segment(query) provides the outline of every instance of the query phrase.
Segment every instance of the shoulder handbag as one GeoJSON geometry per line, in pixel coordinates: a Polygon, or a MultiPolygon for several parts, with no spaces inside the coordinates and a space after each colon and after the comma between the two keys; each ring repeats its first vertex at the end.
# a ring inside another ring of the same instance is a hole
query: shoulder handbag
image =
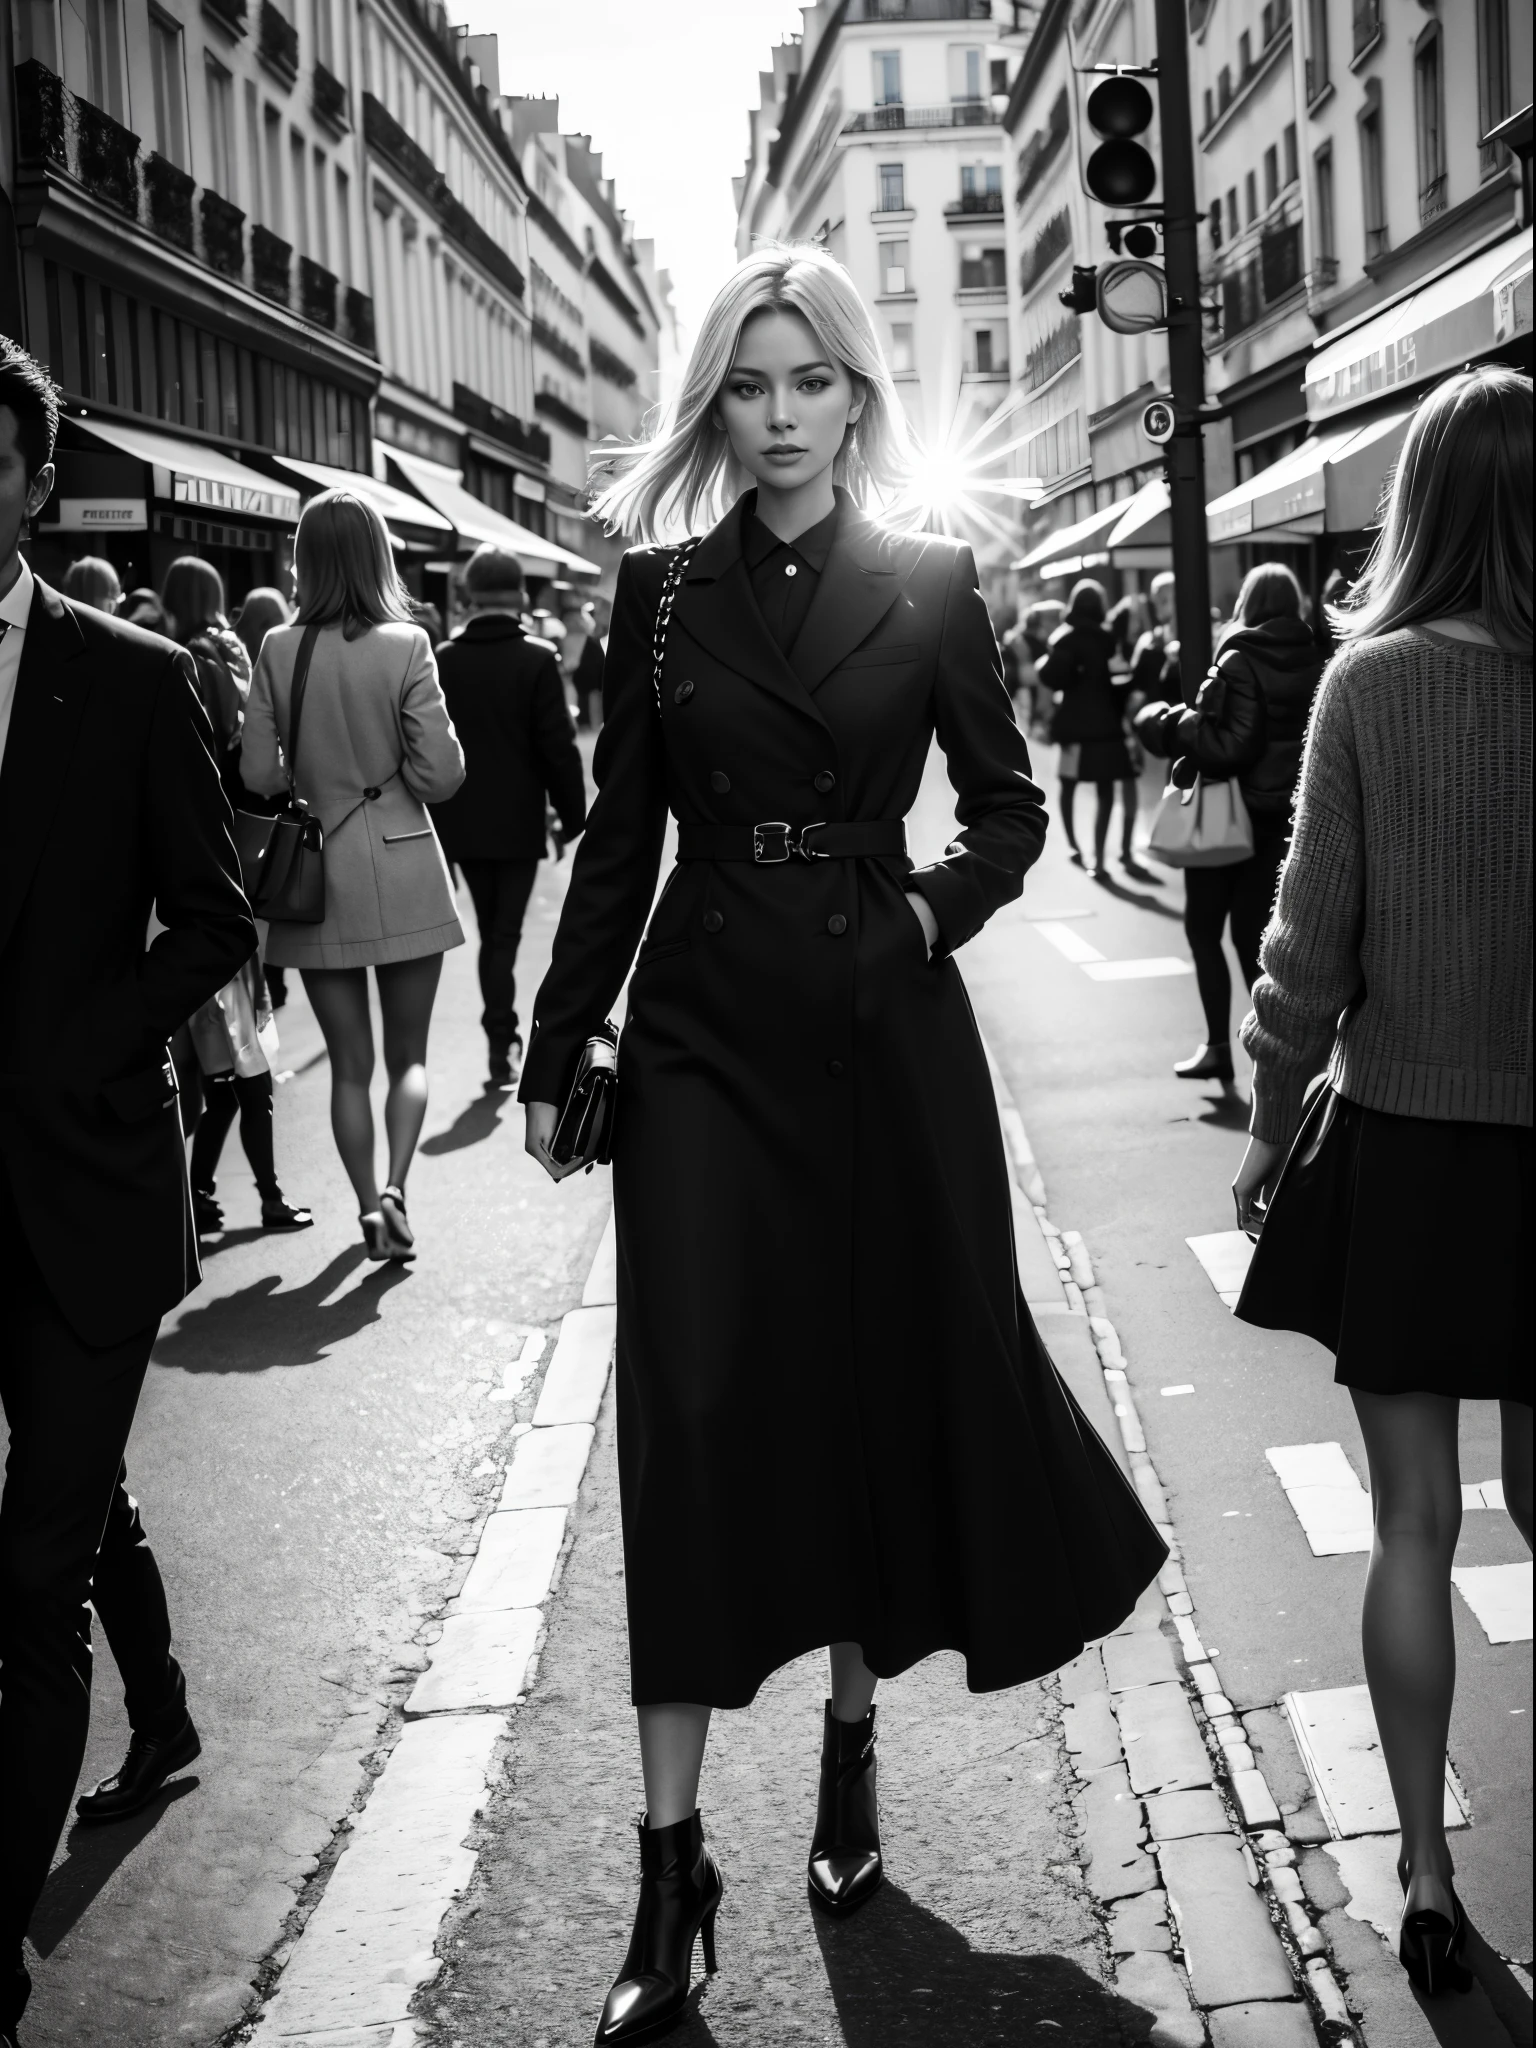
{"type": "MultiPolygon", "coordinates": [[[[594,1165],[611,1162],[618,1093],[618,1030],[610,1019],[584,1043],[550,1146],[551,1157],[560,1165],[579,1162],[589,1173],[594,1165]]],[[[661,686],[667,634],[680,585],[698,539],[690,537],[674,550],[664,578],[653,633],[653,691],[659,717],[661,708],[661,686]]]]}
{"type": "Polygon", "coordinates": [[[306,802],[297,795],[295,780],[300,719],[313,649],[320,628],[314,624],[305,627],[293,671],[288,738],[283,752],[289,801],[275,816],[261,816],[241,810],[235,813],[235,838],[243,884],[254,915],[278,922],[321,923],[325,918],[324,833],[321,821],[310,814],[306,802]]]}
{"type": "Polygon", "coordinates": [[[1181,789],[1170,779],[1154,815],[1147,846],[1148,855],[1162,864],[1177,868],[1215,867],[1234,864],[1252,857],[1254,846],[1252,823],[1236,780],[1209,780],[1200,774],[1191,788],[1181,789]]]}

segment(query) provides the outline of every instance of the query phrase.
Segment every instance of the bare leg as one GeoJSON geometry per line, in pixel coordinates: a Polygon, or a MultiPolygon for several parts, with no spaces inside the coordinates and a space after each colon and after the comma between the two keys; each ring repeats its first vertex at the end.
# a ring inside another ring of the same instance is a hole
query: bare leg
{"type": "Polygon", "coordinates": [[[1095,786],[1097,799],[1095,819],[1095,867],[1102,871],[1105,864],[1105,856],[1111,820],[1114,797],[1114,782],[1110,781],[1097,781],[1095,786]]]}
{"type": "Polygon", "coordinates": [[[1075,793],[1077,784],[1074,779],[1062,777],[1059,783],[1060,811],[1064,833],[1071,853],[1081,858],[1075,835],[1074,818],[1075,793]]]}
{"type": "Polygon", "coordinates": [[[1364,1598],[1362,1637],[1367,1680],[1402,1829],[1399,1873],[1405,1888],[1405,1912],[1428,1908],[1451,1918],[1453,1862],[1442,1822],[1446,1749],[1455,1682],[1455,1656],[1450,1573],[1462,1517],[1457,1433],[1459,1401],[1425,1392],[1386,1396],[1351,1390],[1369,1461],[1375,1535],[1364,1598]]]}
{"type": "Polygon", "coordinates": [[[841,1642],[829,1646],[832,1712],[836,1720],[852,1723],[863,1721],[873,1701],[878,1679],[865,1665],[860,1644],[841,1642]]]}
{"type": "Polygon", "coordinates": [[[1134,860],[1134,835],[1138,805],[1138,784],[1135,778],[1121,780],[1120,793],[1122,809],[1122,831],[1121,836],[1123,862],[1130,865],[1134,860]]]}
{"type": "Polygon", "coordinates": [[[366,969],[302,969],[303,984],[325,1039],[331,1070],[331,1123],[338,1151],[358,1199],[360,1214],[369,1215],[380,1211],[374,1154],[375,1133],[369,1093],[374,1057],[366,969]]]}
{"type": "Polygon", "coordinates": [[[1532,1546],[1533,1411],[1530,1404],[1505,1400],[1501,1405],[1503,1486],[1507,1508],[1528,1547],[1532,1546]]]}
{"type": "Polygon", "coordinates": [[[428,1090],[425,1064],[431,1015],[443,959],[440,953],[376,968],[383,1022],[383,1052],[389,1083],[384,1116],[389,1155],[388,1183],[403,1189],[427,1108],[428,1090]]]}
{"type": "Polygon", "coordinates": [[[698,1806],[699,1782],[712,1708],[687,1702],[638,1707],[637,1714],[646,1802],[646,1824],[651,1830],[671,1826],[691,1816],[698,1806]]]}

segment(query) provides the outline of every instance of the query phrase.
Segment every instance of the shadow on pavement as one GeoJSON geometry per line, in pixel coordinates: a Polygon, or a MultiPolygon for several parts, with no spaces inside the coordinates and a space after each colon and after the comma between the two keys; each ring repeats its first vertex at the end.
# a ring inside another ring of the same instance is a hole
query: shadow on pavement
{"type": "Polygon", "coordinates": [[[1477,1982],[1472,1995],[1417,2000],[1421,2011],[1442,2048],[1469,2048],[1488,2039],[1488,2011],[1489,2007],[1514,2048],[1533,2048],[1533,2003],[1506,1963],[1472,1925],[1464,1957],[1477,1982]]]}
{"type": "Polygon", "coordinates": [[[273,1273],[185,1313],[176,1327],[161,1337],[152,1354],[154,1363],[194,1372],[247,1372],[320,1363],[330,1349],[379,1319],[381,1296],[407,1278],[409,1267],[393,1262],[371,1267],[355,1285],[333,1302],[326,1300],[367,1257],[361,1243],[338,1254],[311,1281],[282,1291],[282,1277],[273,1273]]]}
{"type": "Polygon", "coordinates": [[[478,1143],[491,1136],[500,1126],[504,1109],[512,1106],[515,1100],[512,1088],[487,1083],[482,1095],[463,1109],[450,1127],[424,1141],[419,1148],[421,1153],[432,1156],[441,1156],[478,1143]]]}
{"type": "Polygon", "coordinates": [[[1234,1088],[1226,1087],[1218,1097],[1206,1100],[1198,1115],[1198,1119],[1202,1124],[1246,1132],[1250,1119],[1250,1105],[1246,1098],[1234,1088]]]}
{"type": "Polygon", "coordinates": [[[1035,2035],[1072,2048],[1112,2048],[1146,2041],[1154,2016],[1110,1991],[1073,1961],[1049,1954],[1031,1956],[977,1951],[959,1932],[888,1881],[876,1898],[852,1920],[835,1923],[808,1907],[847,2048],[957,2048],[1008,2048],[1035,2035]]]}
{"type": "Polygon", "coordinates": [[[171,1805],[199,1788],[198,1776],[174,1778],[149,1807],[132,1819],[105,1826],[74,1825],[68,1834],[65,1860],[52,1870],[30,1923],[28,1938],[40,1956],[47,1958],[83,1916],[119,1868],[154,1829],[171,1805]]]}
{"type": "Polygon", "coordinates": [[[1093,879],[1094,885],[1108,894],[1141,908],[1149,910],[1182,924],[1183,913],[1160,897],[1124,885],[1102,870],[1093,879]]]}

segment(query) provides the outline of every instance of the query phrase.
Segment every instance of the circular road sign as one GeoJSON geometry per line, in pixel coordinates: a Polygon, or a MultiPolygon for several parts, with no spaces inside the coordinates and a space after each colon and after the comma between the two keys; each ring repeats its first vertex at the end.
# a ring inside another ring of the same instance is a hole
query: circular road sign
{"type": "Polygon", "coordinates": [[[1170,400],[1160,397],[1148,403],[1142,414],[1142,429],[1147,438],[1156,444],[1164,444],[1172,438],[1176,428],[1176,417],[1170,400]]]}

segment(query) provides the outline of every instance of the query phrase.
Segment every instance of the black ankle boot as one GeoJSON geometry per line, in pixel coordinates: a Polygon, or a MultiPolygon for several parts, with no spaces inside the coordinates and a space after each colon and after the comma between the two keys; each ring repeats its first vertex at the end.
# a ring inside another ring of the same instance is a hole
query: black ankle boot
{"type": "Polygon", "coordinates": [[[624,1966],[609,1992],[594,2039],[594,2048],[655,2040],[683,2016],[688,2000],[694,1939],[701,1936],[707,1973],[716,1972],[714,1923],[724,1886],[718,1867],[703,1843],[700,1813],[696,1812],[684,1821],[653,1831],[640,1821],[641,1888],[634,1929],[624,1966]]]}
{"type": "Polygon", "coordinates": [[[808,1890],[813,1903],[838,1916],[852,1913],[873,1895],[883,1879],[878,1820],[875,1707],[855,1724],[836,1720],[829,1699],[824,1706],[824,1731],[816,1825],[808,1865],[808,1890]]]}

